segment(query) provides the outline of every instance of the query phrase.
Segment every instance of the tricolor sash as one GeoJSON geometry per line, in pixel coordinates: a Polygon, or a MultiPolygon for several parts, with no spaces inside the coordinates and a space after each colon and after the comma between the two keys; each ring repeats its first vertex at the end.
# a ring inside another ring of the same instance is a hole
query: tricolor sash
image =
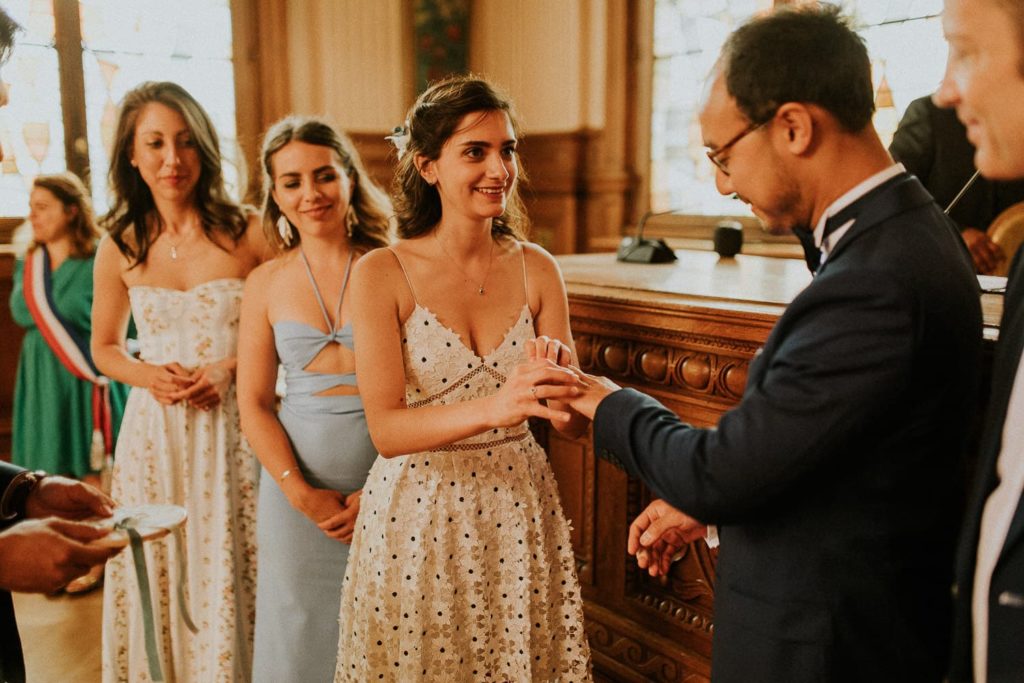
{"type": "Polygon", "coordinates": [[[113,448],[112,416],[109,392],[109,380],[98,371],[92,359],[88,338],[84,339],[58,311],[53,301],[52,286],[52,272],[50,258],[45,246],[40,245],[26,257],[23,273],[23,291],[28,309],[37,327],[53,353],[73,377],[93,383],[92,402],[93,432],[90,453],[90,468],[97,471],[110,464],[113,448]]]}

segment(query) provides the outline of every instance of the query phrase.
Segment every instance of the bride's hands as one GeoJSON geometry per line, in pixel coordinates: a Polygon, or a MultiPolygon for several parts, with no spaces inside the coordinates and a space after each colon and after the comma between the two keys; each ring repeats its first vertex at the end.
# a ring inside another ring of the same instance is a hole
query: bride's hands
{"type": "Polygon", "coordinates": [[[564,367],[568,367],[572,362],[572,353],[570,347],[559,340],[545,335],[542,335],[527,342],[527,348],[528,360],[532,361],[536,360],[545,359],[549,360],[559,366],[564,367]]]}
{"type": "Polygon", "coordinates": [[[491,396],[491,418],[489,422],[496,427],[509,427],[520,423],[530,417],[537,417],[553,421],[566,422],[571,418],[570,413],[545,406],[541,401],[551,399],[562,401],[579,394],[581,382],[575,374],[545,357],[528,361],[515,367],[505,383],[497,393],[491,396]]]}

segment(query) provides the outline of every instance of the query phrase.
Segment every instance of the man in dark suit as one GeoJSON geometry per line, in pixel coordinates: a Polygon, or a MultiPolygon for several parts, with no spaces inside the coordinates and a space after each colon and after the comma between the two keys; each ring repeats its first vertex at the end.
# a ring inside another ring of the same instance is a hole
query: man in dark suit
{"type": "MultiPolygon", "coordinates": [[[[1024,336],[1024,258],[1019,250],[1011,267],[993,370],[992,389],[982,439],[974,495],[969,505],[956,564],[955,615],[951,680],[995,683],[1024,681],[1024,454],[1024,378],[1020,375],[1024,336]]],[[[946,0],[942,23],[951,49],[945,77],[936,97],[937,105],[954,107],[976,149],[974,163],[986,179],[1005,180],[1024,178],[1024,4],[1018,0],[946,0]]]]}
{"type": "Polygon", "coordinates": [[[729,36],[707,92],[699,121],[720,192],[744,199],[770,231],[794,230],[804,239],[816,277],[782,315],[751,367],[743,400],[712,429],[691,429],[653,398],[593,376],[572,407],[594,418],[594,446],[599,455],[618,461],[660,496],[630,527],[630,547],[653,575],[666,572],[671,555],[704,524],[717,524],[720,538],[711,678],[718,683],[829,681],[940,681],[948,651],[953,550],[960,509],[960,473],[980,362],[981,322],[978,287],[967,253],[955,229],[918,180],[893,163],[870,123],[873,107],[869,60],[863,43],[833,6],[804,6],[757,17],[729,36]]]}
{"type": "MultiPolygon", "coordinates": [[[[914,100],[909,105],[888,148],[895,160],[903,163],[908,171],[917,176],[942,208],[951,204],[975,173],[973,146],[967,138],[966,130],[954,110],[937,107],[929,96],[914,100]]],[[[994,219],[1005,209],[1024,200],[1024,182],[1000,182],[978,177],[955,203],[948,215],[958,224],[978,272],[987,275],[1012,254],[1004,254],[999,246],[990,239],[986,231],[994,219]]]]}
{"type": "MultiPolygon", "coordinates": [[[[9,591],[38,592],[53,592],[108,558],[115,550],[88,546],[88,542],[104,536],[106,532],[87,524],[69,520],[111,515],[112,501],[93,487],[62,477],[50,477],[41,472],[31,472],[5,462],[0,462],[0,683],[24,683],[25,675],[20,641],[9,591]]],[[[9,57],[18,25],[0,7],[0,65],[9,57]]],[[[0,88],[0,108],[6,104],[6,91],[0,88]]]]}

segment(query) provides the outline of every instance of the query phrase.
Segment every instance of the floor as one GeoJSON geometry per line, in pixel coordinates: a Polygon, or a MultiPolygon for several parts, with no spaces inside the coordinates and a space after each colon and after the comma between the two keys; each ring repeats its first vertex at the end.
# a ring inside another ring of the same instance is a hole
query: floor
{"type": "Polygon", "coordinates": [[[82,595],[74,596],[63,594],[53,597],[36,594],[14,594],[14,604],[26,661],[27,683],[98,683],[101,675],[100,645],[101,637],[102,588],[82,595]]]}

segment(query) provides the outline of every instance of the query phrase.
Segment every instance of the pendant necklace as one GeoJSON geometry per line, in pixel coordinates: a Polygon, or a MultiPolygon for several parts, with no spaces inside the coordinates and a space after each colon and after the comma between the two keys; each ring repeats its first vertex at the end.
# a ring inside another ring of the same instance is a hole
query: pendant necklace
{"type": "MultiPolygon", "coordinates": [[[[462,267],[451,255],[444,245],[436,231],[434,234],[436,240],[444,253],[459,270],[471,284],[475,282],[462,267]]],[[[477,293],[482,296],[485,294],[485,287],[491,268],[493,257],[494,240],[492,236],[488,261],[488,265],[482,282],[477,287],[477,293]]]]}
{"type": "Polygon", "coordinates": [[[170,247],[170,255],[171,259],[176,261],[178,258],[178,246],[183,242],[185,238],[179,235],[179,238],[177,242],[171,240],[169,231],[164,233],[166,235],[167,241],[170,247]]]}

